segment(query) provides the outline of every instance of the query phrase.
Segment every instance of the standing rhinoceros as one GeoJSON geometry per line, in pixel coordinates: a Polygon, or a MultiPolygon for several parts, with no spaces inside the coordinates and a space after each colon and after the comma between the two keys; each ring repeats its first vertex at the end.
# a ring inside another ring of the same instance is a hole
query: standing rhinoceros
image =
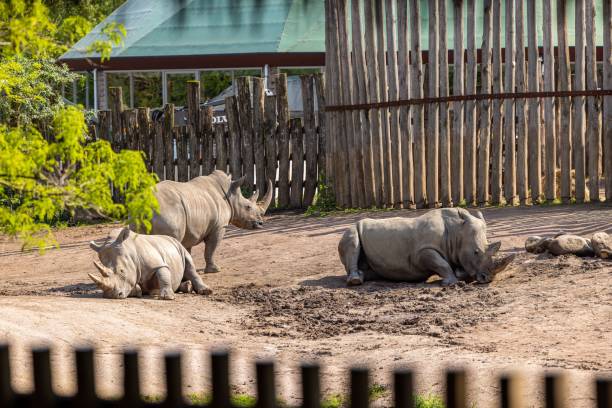
{"type": "Polygon", "coordinates": [[[462,208],[433,210],[417,218],[392,218],[380,220],[368,219],[360,220],[344,234],[339,244],[339,254],[348,276],[347,281],[348,285],[360,285],[366,280],[381,278],[399,281],[424,282],[435,273],[442,278],[442,285],[454,284],[459,280],[476,280],[482,283],[490,282],[495,274],[505,267],[513,257],[508,257],[501,262],[494,262],[492,257],[500,248],[501,242],[488,244],[486,236],[486,224],[481,213],[477,211],[477,218],[462,208]]]}
{"type": "Polygon", "coordinates": [[[129,296],[139,296],[158,291],[161,299],[173,299],[177,290],[188,293],[193,289],[197,294],[211,294],[210,288],[205,285],[197,273],[191,256],[177,240],[171,237],[158,235],[140,235],[125,228],[113,230],[109,236],[112,240],[101,244],[94,241],[90,241],[90,247],[98,253],[99,261],[93,261],[102,276],[89,274],[89,276],[103,292],[105,298],[125,298],[129,296]]]}
{"type": "Polygon", "coordinates": [[[261,202],[257,202],[258,191],[249,199],[244,198],[241,193],[240,188],[244,181],[244,177],[234,181],[227,174],[217,169],[210,175],[197,177],[187,182],[165,181],[158,183],[155,195],[158,200],[160,209],[153,217],[151,234],[167,235],[178,239],[190,253],[193,246],[205,242],[205,272],[209,273],[218,272],[218,268],[214,261],[214,253],[223,238],[226,226],[231,224],[244,229],[254,229],[261,228],[263,224],[263,217],[271,201],[272,193],[272,183],[268,180],[267,193],[261,202]]]}

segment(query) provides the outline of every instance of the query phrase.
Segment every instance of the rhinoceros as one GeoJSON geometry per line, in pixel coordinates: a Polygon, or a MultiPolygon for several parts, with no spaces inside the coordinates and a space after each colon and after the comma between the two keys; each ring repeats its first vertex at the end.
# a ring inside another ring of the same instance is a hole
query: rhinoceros
{"type": "Polygon", "coordinates": [[[103,292],[104,297],[120,299],[132,296],[140,297],[144,294],[156,293],[158,290],[160,299],[173,299],[176,291],[188,293],[193,289],[196,293],[204,295],[212,293],[211,289],[205,284],[197,273],[191,256],[176,238],[159,235],[144,235],[135,233],[126,228],[113,230],[103,244],[92,240],[89,246],[98,253],[99,261],[93,261],[102,276],[91,274],[89,276],[103,292]]]}
{"type": "Polygon", "coordinates": [[[270,204],[272,196],[272,182],[268,180],[267,191],[262,201],[258,202],[258,191],[254,192],[251,198],[247,199],[243,197],[240,189],[245,179],[244,177],[234,181],[226,174],[219,169],[207,176],[199,176],[187,182],[164,181],[157,184],[155,195],[159,203],[159,210],[152,219],[152,228],[149,234],[166,235],[176,238],[190,253],[193,246],[205,242],[205,260],[206,264],[204,272],[209,273],[220,272],[214,261],[214,254],[223,237],[226,227],[230,224],[243,229],[257,229],[263,226],[263,216],[270,204]]]}
{"type": "Polygon", "coordinates": [[[612,240],[608,234],[604,232],[594,233],[591,239],[584,238],[576,235],[560,232],[551,237],[531,236],[526,239],[525,244],[526,252],[537,253],[547,252],[556,256],[570,254],[583,257],[588,257],[597,256],[606,259],[612,254],[612,240]]]}
{"type": "Polygon", "coordinates": [[[506,267],[514,256],[509,256],[500,261],[494,261],[493,257],[500,248],[501,242],[488,243],[486,236],[486,223],[480,211],[474,217],[464,208],[432,210],[416,218],[362,219],[344,233],[338,248],[340,257],[348,275],[347,285],[359,285],[368,280],[383,278],[396,281],[424,282],[431,276],[436,274],[442,278],[442,285],[450,285],[462,280],[489,283],[497,272],[506,267]]]}

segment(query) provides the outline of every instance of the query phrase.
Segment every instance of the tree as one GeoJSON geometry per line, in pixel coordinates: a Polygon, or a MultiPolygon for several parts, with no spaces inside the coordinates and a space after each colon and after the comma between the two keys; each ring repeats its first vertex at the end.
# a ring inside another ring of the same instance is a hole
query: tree
{"type": "MultiPolygon", "coordinates": [[[[57,58],[94,27],[97,22],[105,17],[99,8],[97,13],[94,2],[80,2],[76,5],[66,4],[71,2],[50,1],[55,10],[53,15],[47,6],[40,0],[8,0],[0,3],[0,57],[24,56],[38,58],[57,58]],[[83,13],[72,15],[65,14],[72,11],[83,13]]],[[[109,58],[112,48],[123,44],[123,39],[126,35],[125,27],[121,24],[111,23],[101,28],[102,38],[92,43],[85,51],[99,53],[103,61],[109,58]]],[[[102,4],[113,5],[118,2],[104,1],[102,4]]]]}
{"type": "Polygon", "coordinates": [[[110,219],[127,219],[136,226],[149,230],[151,226],[150,221],[158,205],[153,193],[157,177],[147,171],[141,152],[125,150],[115,154],[108,142],[87,140],[87,129],[82,111],[74,107],[65,107],[56,112],[52,123],[53,141],[47,141],[33,126],[11,127],[0,124],[0,232],[21,239],[26,247],[43,247],[54,242],[50,225],[60,214],[67,212],[73,216],[77,210],[85,210],[110,219]],[[125,204],[114,202],[111,184],[124,199],[125,204]]]}

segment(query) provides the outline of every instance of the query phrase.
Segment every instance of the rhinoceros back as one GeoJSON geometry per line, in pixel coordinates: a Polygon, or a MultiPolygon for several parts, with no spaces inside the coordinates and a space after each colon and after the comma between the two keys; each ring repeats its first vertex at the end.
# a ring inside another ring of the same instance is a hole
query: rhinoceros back
{"type": "Polygon", "coordinates": [[[155,195],[158,200],[160,209],[153,217],[151,234],[166,235],[173,237],[180,241],[183,246],[188,249],[202,242],[209,232],[229,223],[231,216],[231,210],[223,192],[223,187],[229,188],[229,178],[223,174],[219,175],[215,173],[209,176],[202,176],[185,183],[170,181],[165,181],[158,184],[155,195]]]}

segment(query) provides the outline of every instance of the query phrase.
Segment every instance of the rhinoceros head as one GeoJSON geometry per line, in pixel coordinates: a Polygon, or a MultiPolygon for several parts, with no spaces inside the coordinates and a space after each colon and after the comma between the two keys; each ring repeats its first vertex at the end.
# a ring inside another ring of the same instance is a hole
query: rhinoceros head
{"type": "Polygon", "coordinates": [[[232,181],[228,190],[228,199],[233,211],[231,223],[239,228],[248,229],[255,229],[262,228],[263,224],[263,217],[269,206],[272,198],[272,183],[269,179],[268,181],[266,194],[261,201],[257,201],[260,193],[256,190],[249,200],[242,195],[240,188],[245,181],[245,177],[242,178],[232,181]]]}
{"type": "Polygon", "coordinates": [[[481,283],[486,283],[491,282],[495,274],[501,270],[498,264],[494,261],[493,256],[500,250],[501,242],[497,241],[489,244],[486,237],[486,224],[484,218],[480,212],[477,212],[477,217],[472,216],[466,211],[460,211],[459,213],[463,221],[460,227],[460,244],[458,250],[458,256],[464,276],[457,277],[468,280],[475,280],[481,283]]]}
{"type": "Polygon", "coordinates": [[[125,228],[118,234],[115,240],[110,243],[100,244],[94,241],[90,241],[90,247],[98,253],[99,261],[94,261],[94,264],[101,275],[87,274],[103,292],[104,297],[109,298],[126,298],[130,293],[136,284],[135,279],[136,266],[130,253],[130,249],[126,246],[126,241],[129,237],[131,233],[129,229],[125,228]]]}

